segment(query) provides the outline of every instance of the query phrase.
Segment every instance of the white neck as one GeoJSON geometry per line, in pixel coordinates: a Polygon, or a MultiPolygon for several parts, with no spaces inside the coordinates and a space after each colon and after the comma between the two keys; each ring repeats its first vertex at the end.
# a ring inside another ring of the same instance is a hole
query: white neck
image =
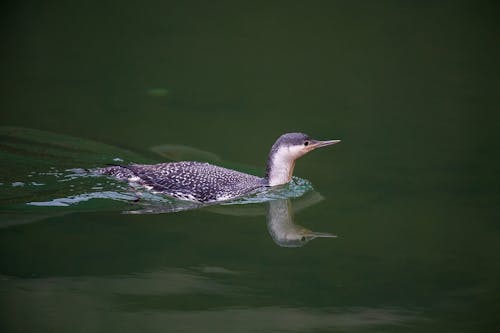
{"type": "Polygon", "coordinates": [[[267,172],[268,184],[270,186],[275,186],[285,184],[291,180],[295,163],[296,158],[298,157],[296,152],[291,150],[287,147],[281,147],[271,156],[268,162],[268,168],[267,172]]]}

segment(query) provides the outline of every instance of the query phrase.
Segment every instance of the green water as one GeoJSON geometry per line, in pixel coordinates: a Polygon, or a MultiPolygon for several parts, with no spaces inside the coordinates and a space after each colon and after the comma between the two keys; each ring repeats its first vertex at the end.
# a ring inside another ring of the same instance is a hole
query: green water
{"type": "Polygon", "coordinates": [[[7,4],[2,12],[0,79],[0,331],[5,332],[443,332],[492,332],[500,330],[500,227],[499,223],[500,79],[499,6],[493,2],[462,1],[444,2],[351,1],[297,2],[170,2],[28,2],[7,4]],[[281,133],[300,130],[318,139],[343,139],[340,144],[311,153],[297,162],[295,172],[300,184],[257,200],[172,212],[170,201],[144,193],[138,203],[128,185],[82,174],[81,170],[114,161],[154,162],[181,159],[204,159],[262,176],[269,147],[281,133]],[[283,235],[301,235],[308,232],[326,233],[338,236],[284,241],[283,235]]]}

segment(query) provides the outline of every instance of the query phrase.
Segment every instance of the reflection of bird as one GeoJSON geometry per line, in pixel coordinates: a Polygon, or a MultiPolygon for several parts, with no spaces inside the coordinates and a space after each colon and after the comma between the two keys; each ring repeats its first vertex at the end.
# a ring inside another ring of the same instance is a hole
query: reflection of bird
{"type": "Polygon", "coordinates": [[[137,183],[158,192],[181,199],[200,202],[212,202],[232,199],[249,193],[265,186],[274,186],[288,183],[291,179],[296,159],[317,148],[338,143],[340,140],[319,141],[311,139],[303,133],[288,133],[279,137],[272,147],[268,157],[266,174],[263,178],[213,165],[207,163],[193,162],[178,162],[149,165],[135,164],[124,166],[113,166],[96,169],[96,173],[114,176],[119,179],[137,183]]]}
{"type": "Polygon", "coordinates": [[[327,237],[331,238],[336,237],[334,234],[315,232],[294,223],[293,218],[293,212],[290,200],[288,199],[281,199],[268,202],[267,224],[269,233],[277,245],[284,247],[301,247],[311,240],[320,237],[327,237]]]}

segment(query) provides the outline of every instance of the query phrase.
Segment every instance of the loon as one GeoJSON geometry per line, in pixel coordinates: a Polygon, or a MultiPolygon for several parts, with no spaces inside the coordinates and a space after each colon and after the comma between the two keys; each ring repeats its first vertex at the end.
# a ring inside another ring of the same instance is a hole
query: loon
{"type": "Polygon", "coordinates": [[[271,187],[285,184],[291,181],[296,159],[317,148],[335,144],[341,140],[334,140],[320,141],[312,139],[304,133],[287,133],[280,136],[273,145],[268,156],[266,173],[264,178],[217,166],[208,163],[189,161],[163,163],[151,165],[142,164],[116,165],[96,169],[95,173],[112,176],[120,180],[136,183],[149,189],[179,199],[203,203],[225,201],[246,195],[265,187],[271,187]]]}

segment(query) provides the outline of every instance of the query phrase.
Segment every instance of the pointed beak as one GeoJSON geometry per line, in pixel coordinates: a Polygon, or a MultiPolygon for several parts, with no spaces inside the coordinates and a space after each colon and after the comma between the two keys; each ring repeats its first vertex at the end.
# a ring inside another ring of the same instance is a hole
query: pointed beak
{"type": "Polygon", "coordinates": [[[322,147],[331,145],[336,144],[342,141],[340,140],[332,140],[322,141],[318,141],[314,140],[310,145],[311,148],[314,149],[322,147]]]}
{"type": "Polygon", "coordinates": [[[311,232],[311,235],[309,236],[313,236],[315,238],[337,238],[337,235],[332,234],[328,233],[320,232],[311,232]]]}

